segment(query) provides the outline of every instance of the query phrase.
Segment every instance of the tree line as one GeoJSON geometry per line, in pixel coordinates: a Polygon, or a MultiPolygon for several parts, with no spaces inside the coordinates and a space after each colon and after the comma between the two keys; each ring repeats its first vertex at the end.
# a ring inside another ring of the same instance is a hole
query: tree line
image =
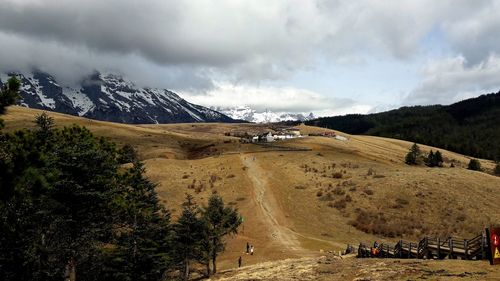
{"type": "MultiPolygon", "coordinates": [[[[136,151],[129,145],[120,148],[114,143],[104,138],[95,136],[87,129],[76,125],[57,129],[52,118],[44,113],[36,117],[36,130],[20,130],[9,133],[0,132],[0,280],[166,280],[179,278],[187,281],[192,269],[202,267],[207,277],[217,271],[216,263],[218,255],[224,251],[225,237],[237,233],[241,220],[237,210],[224,204],[220,196],[213,194],[203,206],[198,205],[192,196],[187,195],[180,216],[174,221],[169,210],[162,205],[155,190],[156,185],[146,177],[144,165],[138,160],[136,151]]],[[[6,107],[17,99],[20,83],[13,77],[0,90],[0,113],[4,113],[6,107]]]]}
{"type": "MultiPolygon", "coordinates": [[[[415,142],[410,148],[408,152],[405,157],[405,163],[409,165],[419,165],[424,164],[429,167],[443,167],[444,161],[441,153],[438,149],[435,153],[431,150],[426,156],[421,150],[419,146],[415,142]]],[[[477,171],[483,171],[480,161],[476,159],[470,159],[468,164],[467,169],[477,171]]],[[[493,171],[494,175],[500,176],[500,163],[497,163],[493,171]]],[[[455,167],[452,162],[450,167],[455,167]]]]}
{"type": "Polygon", "coordinates": [[[430,145],[474,157],[500,161],[500,102],[500,92],[493,94],[483,95],[479,97],[466,100],[447,106],[439,106],[441,105],[404,107],[398,109],[380,113],[364,115],[356,114],[341,116],[320,118],[306,122],[306,124],[334,129],[353,134],[363,134],[394,138],[430,145]]]}

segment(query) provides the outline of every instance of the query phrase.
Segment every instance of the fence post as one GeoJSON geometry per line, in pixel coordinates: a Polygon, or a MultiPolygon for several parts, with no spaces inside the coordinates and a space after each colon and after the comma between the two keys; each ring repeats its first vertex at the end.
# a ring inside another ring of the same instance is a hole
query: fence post
{"type": "Polygon", "coordinates": [[[441,259],[440,250],[440,239],[438,236],[437,241],[437,258],[440,259],[441,259]]]}
{"type": "Polygon", "coordinates": [[[449,237],[449,259],[453,259],[453,241],[451,237],[449,237]]]}
{"type": "Polygon", "coordinates": [[[468,240],[464,239],[464,243],[465,255],[465,259],[467,260],[469,259],[468,250],[468,240]]]}
{"type": "Polygon", "coordinates": [[[402,240],[400,240],[399,243],[399,257],[402,258],[402,240]]]}
{"type": "Polygon", "coordinates": [[[485,259],[486,255],[485,254],[485,249],[484,245],[486,240],[486,236],[484,232],[484,230],[481,235],[481,259],[485,259]]]}

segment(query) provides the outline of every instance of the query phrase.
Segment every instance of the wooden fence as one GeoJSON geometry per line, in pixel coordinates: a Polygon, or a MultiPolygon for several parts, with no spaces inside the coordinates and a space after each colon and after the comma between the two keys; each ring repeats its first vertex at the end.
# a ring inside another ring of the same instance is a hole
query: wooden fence
{"type": "Polygon", "coordinates": [[[380,244],[376,249],[362,244],[358,247],[358,257],[403,258],[432,259],[445,259],[443,258],[455,259],[459,258],[467,260],[474,260],[486,259],[487,245],[486,235],[484,233],[469,239],[461,239],[450,237],[445,239],[426,237],[418,242],[411,242],[400,240],[396,245],[380,244]]]}

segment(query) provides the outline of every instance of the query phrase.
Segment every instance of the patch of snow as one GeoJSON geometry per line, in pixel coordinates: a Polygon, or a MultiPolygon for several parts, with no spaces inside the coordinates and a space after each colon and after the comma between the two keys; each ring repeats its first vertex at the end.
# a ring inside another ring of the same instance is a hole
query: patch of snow
{"type": "MultiPolygon", "coordinates": [[[[52,109],[55,109],[55,100],[44,95],[42,88],[44,87],[39,85],[39,81],[32,76],[34,75],[30,73],[29,75],[25,75],[25,77],[31,84],[34,88],[34,94],[36,94],[39,98],[41,102],[39,103],[43,106],[45,106],[52,109]]],[[[28,89],[32,89],[30,88],[25,88],[28,89]]]]}
{"type": "Polygon", "coordinates": [[[74,108],[78,110],[78,114],[79,116],[83,116],[84,115],[95,107],[94,103],[90,100],[90,98],[79,90],[74,89],[67,87],[63,88],[62,87],[62,92],[72,103],[74,108]]]}

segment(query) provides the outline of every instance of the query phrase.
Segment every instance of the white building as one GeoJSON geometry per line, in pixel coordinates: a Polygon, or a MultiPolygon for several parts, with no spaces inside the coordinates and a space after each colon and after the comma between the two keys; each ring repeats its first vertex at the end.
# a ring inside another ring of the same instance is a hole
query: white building
{"type": "Polygon", "coordinates": [[[273,142],[275,140],[271,132],[269,132],[266,136],[265,138],[266,142],[273,142]]]}

